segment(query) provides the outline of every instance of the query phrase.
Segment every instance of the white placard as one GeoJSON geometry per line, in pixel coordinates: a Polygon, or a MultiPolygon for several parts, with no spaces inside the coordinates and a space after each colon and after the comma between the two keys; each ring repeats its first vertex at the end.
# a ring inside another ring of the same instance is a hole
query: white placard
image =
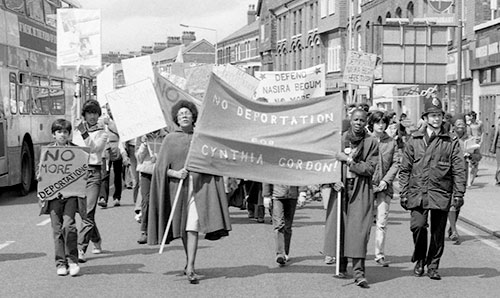
{"type": "Polygon", "coordinates": [[[147,79],[116,90],[105,95],[108,102],[120,136],[121,141],[126,141],[143,135],[156,130],[166,127],[166,123],[151,79],[147,79]]]}
{"type": "Polygon", "coordinates": [[[152,65],[151,58],[148,54],[147,56],[135,57],[136,58],[125,59],[121,61],[123,69],[124,76],[126,84],[128,85],[147,79],[154,80],[154,75],[152,65]]]}
{"type": "Polygon", "coordinates": [[[105,95],[113,91],[114,89],[114,64],[111,64],[103,70],[97,75],[97,99],[101,107],[105,105],[107,102],[106,96],[105,95]]]}
{"type": "Polygon", "coordinates": [[[101,67],[101,14],[99,9],[66,9],[57,9],[57,67],[68,66],[84,66],[101,67]]]}
{"type": "Polygon", "coordinates": [[[376,62],[377,58],[376,54],[367,53],[356,51],[349,51],[347,55],[347,59],[343,77],[343,82],[347,84],[353,84],[363,86],[371,86],[373,81],[376,62]]]}
{"type": "Polygon", "coordinates": [[[255,77],[260,80],[259,85],[255,92],[255,98],[266,98],[268,102],[283,102],[301,100],[325,96],[325,64],[321,64],[316,66],[305,69],[292,71],[267,71],[255,72],[255,77]]]}

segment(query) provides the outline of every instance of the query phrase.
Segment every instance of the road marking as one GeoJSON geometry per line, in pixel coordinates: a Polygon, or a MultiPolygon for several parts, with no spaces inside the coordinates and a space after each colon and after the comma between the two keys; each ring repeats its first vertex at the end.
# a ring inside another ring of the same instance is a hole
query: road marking
{"type": "Polygon", "coordinates": [[[15,242],[16,241],[6,241],[5,243],[1,244],[0,245],[0,249],[2,249],[15,242]]]}
{"type": "Polygon", "coordinates": [[[43,226],[51,222],[50,218],[47,218],[47,219],[37,224],[37,226],[43,226]]]}
{"type": "Polygon", "coordinates": [[[487,245],[498,250],[500,250],[500,243],[490,240],[483,236],[478,236],[472,231],[468,229],[461,226],[457,226],[457,230],[458,229],[467,234],[472,236],[487,245]]]}

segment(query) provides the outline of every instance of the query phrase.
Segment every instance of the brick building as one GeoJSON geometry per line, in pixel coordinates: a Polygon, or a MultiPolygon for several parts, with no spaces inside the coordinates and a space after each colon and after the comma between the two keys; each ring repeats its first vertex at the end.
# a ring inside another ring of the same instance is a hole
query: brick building
{"type": "Polygon", "coordinates": [[[259,22],[256,17],[255,5],[249,5],[249,9],[247,12],[247,24],[243,27],[221,40],[217,42],[217,60],[218,64],[232,64],[246,70],[250,75],[261,69],[261,58],[258,51],[259,39],[259,22]]]}

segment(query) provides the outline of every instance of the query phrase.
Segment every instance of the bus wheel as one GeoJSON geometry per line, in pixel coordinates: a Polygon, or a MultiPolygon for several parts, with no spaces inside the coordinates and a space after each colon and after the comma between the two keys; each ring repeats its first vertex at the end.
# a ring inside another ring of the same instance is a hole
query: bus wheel
{"type": "Polygon", "coordinates": [[[33,157],[27,143],[23,142],[21,154],[21,175],[20,194],[23,196],[27,195],[30,191],[32,187],[34,179],[34,166],[33,157]]]}

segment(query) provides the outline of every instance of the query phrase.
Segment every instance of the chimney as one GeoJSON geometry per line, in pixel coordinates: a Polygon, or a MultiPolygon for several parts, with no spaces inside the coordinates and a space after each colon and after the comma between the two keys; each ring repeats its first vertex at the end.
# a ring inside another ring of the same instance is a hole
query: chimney
{"type": "Polygon", "coordinates": [[[195,33],[196,32],[190,31],[183,31],[182,38],[181,36],[182,42],[182,43],[184,46],[188,46],[188,45],[196,40],[195,33]]]}
{"type": "Polygon", "coordinates": [[[256,16],[255,5],[249,5],[249,9],[247,13],[247,25],[251,24],[252,23],[256,20],[256,16]]]}
{"type": "Polygon", "coordinates": [[[168,48],[181,45],[181,37],[179,36],[167,36],[167,48],[168,48]]]}

